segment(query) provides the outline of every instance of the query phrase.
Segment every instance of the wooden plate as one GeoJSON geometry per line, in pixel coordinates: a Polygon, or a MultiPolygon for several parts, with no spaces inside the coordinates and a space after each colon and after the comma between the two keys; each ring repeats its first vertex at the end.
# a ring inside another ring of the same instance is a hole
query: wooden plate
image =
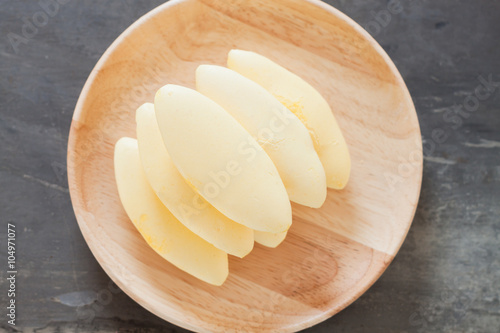
{"type": "Polygon", "coordinates": [[[330,317],[354,301],[373,284],[391,262],[401,245],[412,222],[419,195],[422,173],[422,146],[418,121],[410,95],[397,69],[383,50],[360,26],[335,9],[318,1],[306,0],[186,0],[168,2],[144,16],[123,33],[105,53],[92,72],[82,92],[73,116],[68,151],[69,188],[77,220],[90,249],[109,276],[134,300],[161,318],[193,331],[224,331],[291,332],[309,327],[330,317]],[[327,202],[320,210],[293,205],[294,223],[285,242],[275,250],[256,245],[254,251],[244,259],[230,258],[230,275],[223,287],[213,287],[178,270],[149,248],[127,217],[119,201],[113,170],[113,151],[115,142],[122,136],[135,137],[135,109],[144,102],[151,102],[157,89],[170,82],[194,88],[194,70],[202,63],[225,65],[227,53],[232,48],[251,50],[267,56],[301,76],[318,89],[330,103],[345,135],[352,155],[352,171],[350,183],[344,191],[329,190],[327,202]]]}

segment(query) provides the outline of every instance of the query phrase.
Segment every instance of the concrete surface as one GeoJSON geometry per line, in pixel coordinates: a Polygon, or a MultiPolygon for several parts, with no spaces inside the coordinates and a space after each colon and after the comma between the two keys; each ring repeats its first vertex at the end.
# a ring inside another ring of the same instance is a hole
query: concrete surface
{"type": "MultiPolygon", "coordinates": [[[[388,8],[388,0],[338,0],[329,2],[368,29],[393,59],[406,81],[416,105],[425,143],[425,167],[420,202],[412,228],[399,254],[381,279],[355,303],[331,319],[306,331],[311,333],[330,332],[500,332],[500,1],[481,0],[401,1],[403,12],[377,24],[377,13],[388,8]],[[484,80],[497,82],[478,98],[471,97],[484,80]]],[[[113,286],[90,252],[77,226],[68,193],[65,167],[67,139],[72,112],[85,80],[102,53],[119,34],[140,16],[164,1],[158,0],[62,1],[57,13],[38,31],[28,31],[30,38],[10,43],[9,33],[22,34],[23,18],[31,19],[41,8],[38,1],[19,0],[14,1],[0,0],[0,213],[2,224],[0,232],[0,308],[5,309],[8,288],[6,255],[7,223],[15,223],[17,231],[17,330],[27,332],[186,332],[149,313],[113,286]]],[[[12,332],[4,313],[1,313],[0,332],[12,332]]]]}

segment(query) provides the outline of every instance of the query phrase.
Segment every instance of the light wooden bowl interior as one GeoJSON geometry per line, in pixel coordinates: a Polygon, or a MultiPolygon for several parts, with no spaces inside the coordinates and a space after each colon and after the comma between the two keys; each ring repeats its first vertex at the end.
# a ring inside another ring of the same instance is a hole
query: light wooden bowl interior
{"type": "Polygon", "coordinates": [[[417,117],[410,95],[397,69],[379,45],[353,21],[333,8],[318,1],[292,0],[223,0],[187,0],[168,2],[143,17],[119,37],[106,52],[90,75],[77,104],[71,127],[68,152],[69,187],[77,220],[88,245],[106,272],[130,297],[161,318],[193,331],[223,331],[292,332],[311,326],[330,317],[354,301],[375,282],[392,260],[403,242],[413,219],[419,195],[422,172],[422,145],[417,117]],[[194,88],[194,71],[199,64],[225,64],[228,51],[233,48],[255,51],[272,59],[299,75],[320,91],[330,104],[347,140],[352,158],[352,172],[350,182],[344,191],[329,190],[327,201],[320,210],[293,205],[293,225],[285,242],[276,249],[269,249],[258,245],[245,259],[230,258],[230,276],[221,288],[208,285],[175,268],[150,249],[127,217],[118,197],[113,168],[113,151],[115,142],[122,136],[135,137],[135,109],[145,102],[152,102],[156,90],[169,82],[194,88]]]}

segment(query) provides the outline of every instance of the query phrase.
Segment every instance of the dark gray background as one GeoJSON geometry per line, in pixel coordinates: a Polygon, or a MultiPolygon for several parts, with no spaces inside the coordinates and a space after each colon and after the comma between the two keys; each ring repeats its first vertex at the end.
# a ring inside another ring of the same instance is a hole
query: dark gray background
{"type": "MultiPolygon", "coordinates": [[[[399,254],[383,276],[365,295],[341,313],[306,332],[499,332],[500,328],[500,217],[500,85],[475,107],[464,109],[464,104],[475,100],[470,97],[481,83],[480,76],[500,83],[500,2],[488,0],[466,1],[449,0],[403,1],[403,13],[391,15],[388,25],[375,27],[375,13],[387,9],[388,0],[339,0],[329,2],[369,29],[395,62],[406,81],[416,106],[426,149],[421,197],[413,225],[399,254]],[[432,136],[442,130],[446,137],[432,136]]],[[[96,331],[185,332],[149,313],[123,293],[115,290],[87,247],[76,223],[68,193],[65,166],[67,141],[72,112],[85,80],[101,55],[117,36],[140,16],[164,1],[160,0],[135,1],[129,0],[72,1],[60,6],[58,13],[26,43],[19,44],[17,54],[8,40],[8,33],[22,34],[23,18],[30,18],[41,9],[35,0],[0,1],[0,214],[2,225],[0,232],[0,310],[6,306],[6,223],[11,222],[17,225],[18,261],[17,300],[18,328],[37,332],[96,331]]],[[[0,311],[0,331],[14,331],[6,323],[5,310],[0,311]]]]}

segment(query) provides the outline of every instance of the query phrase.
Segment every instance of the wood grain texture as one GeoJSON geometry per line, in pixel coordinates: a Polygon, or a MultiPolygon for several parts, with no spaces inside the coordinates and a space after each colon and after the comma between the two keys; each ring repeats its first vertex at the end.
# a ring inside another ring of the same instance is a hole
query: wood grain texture
{"type": "Polygon", "coordinates": [[[68,174],[71,197],[80,228],[90,248],[106,272],[131,297],[153,313],[180,326],[197,331],[225,331],[292,332],[311,326],[333,315],[354,301],[381,275],[399,249],[411,224],[419,195],[422,173],[422,148],[418,121],[409,93],[394,65],[379,45],[353,21],[331,7],[316,1],[281,0],[273,1],[204,1],[187,0],[168,2],[143,17],[117,39],[101,59],[91,74],[82,92],[73,117],[68,148],[68,174]],[[175,268],[151,250],[127,218],[119,200],[113,173],[113,146],[121,136],[135,136],[135,109],[144,102],[151,102],[157,89],[168,82],[194,88],[194,70],[202,63],[224,65],[228,51],[233,48],[252,50],[268,57],[298,74],[320,91],[331,105],[350,148],[353,166],[350,183],[344,191],[329,190],[327,202],[318,210],[293,205],[294,223],[285,242],[276,249],[268,249],[258,245],[245,259],[230,258],[230,277],[222,287],[210,286],[175,268]]]}

